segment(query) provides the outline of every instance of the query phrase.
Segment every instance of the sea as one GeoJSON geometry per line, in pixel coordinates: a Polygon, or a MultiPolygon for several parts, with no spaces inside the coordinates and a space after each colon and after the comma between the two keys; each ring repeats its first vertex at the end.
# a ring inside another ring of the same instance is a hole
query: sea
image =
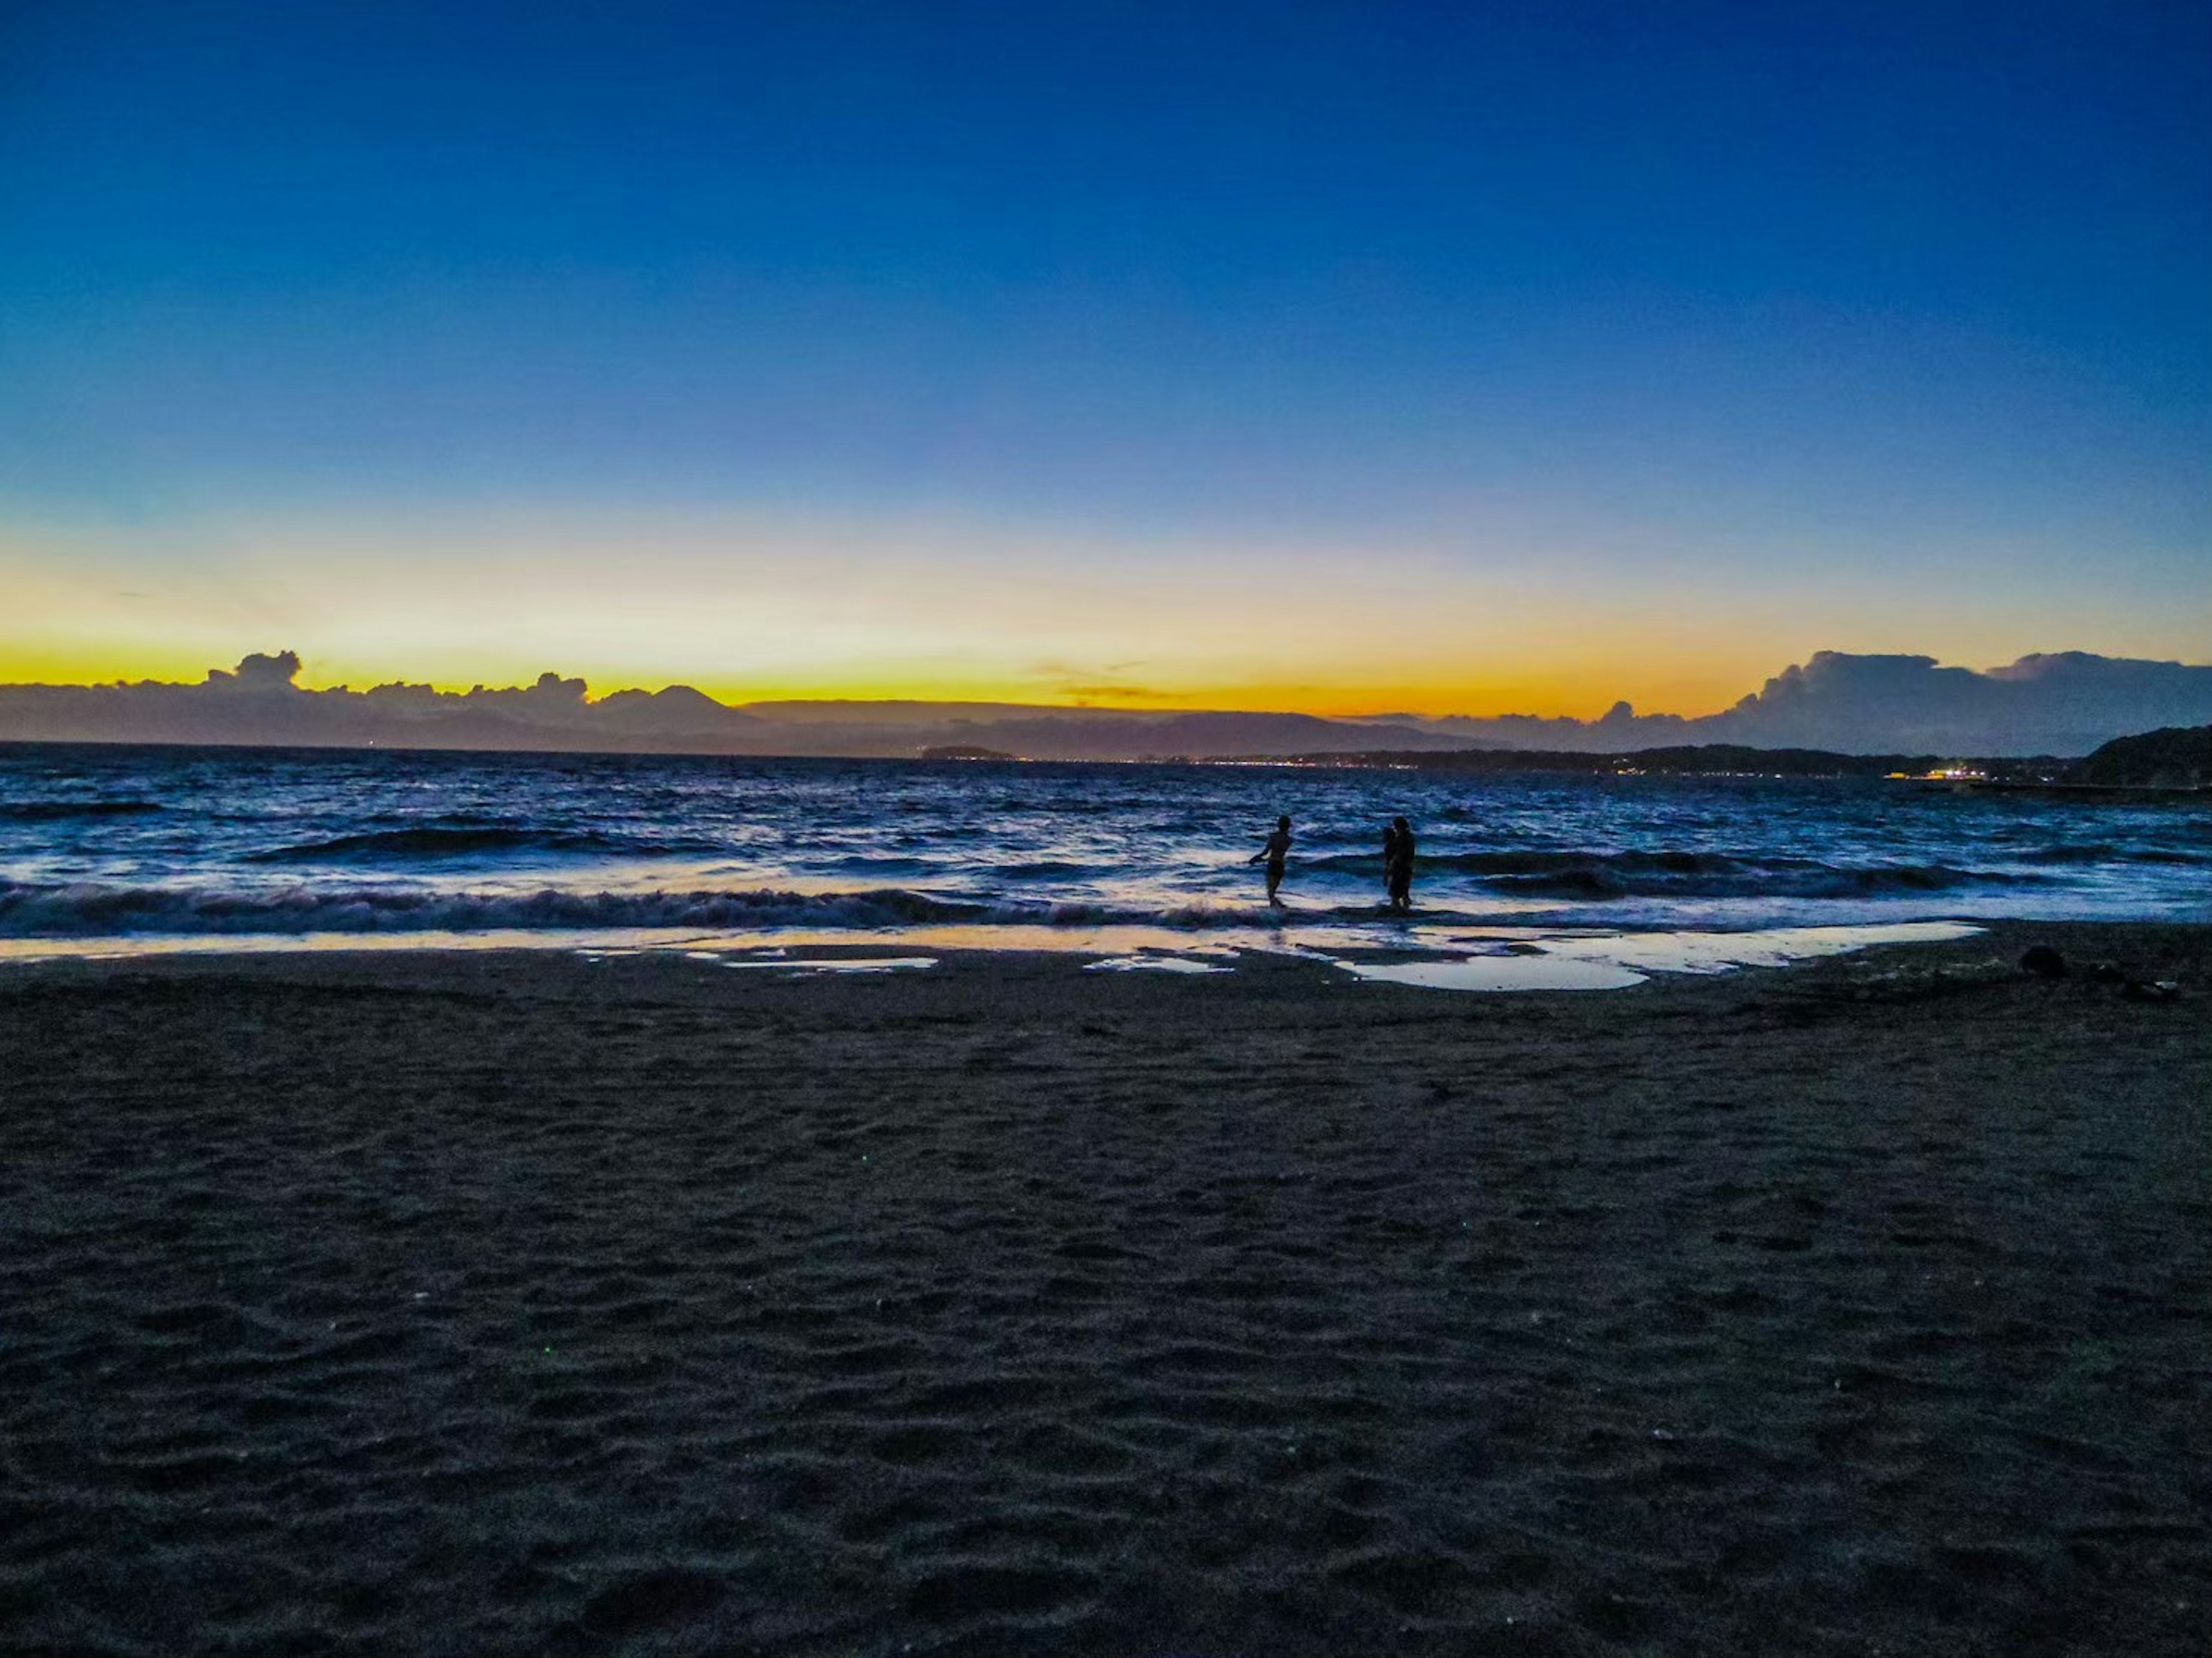
{"type": "Polygon", "coordinates": [[[1321,953],[1419,983],[1471,960],[1516,983],[1626,983],[1656,968],[1698,970],[1899,938],[1955,936],[1981,919],[2212,920],[2212,813],[2200,805],[2064,799],[1869,780],[1523,774],[1466,776],[1427,770],[1226,764],[1091,764],[18,745],[0,747],[0,961],[216,950],[557,946],[592,954],[659,949],[736,964],[848,945],[1071,950],[1105,965],[1208,971],[1249,948],[1321,953]],[[1402,814],[1419,838],[1413,914],[1384,910],[1382,831],[1402,814]],[[1269,909],[1254,855],[1282,813],[1296,835],[1280,912],[1269,909]]]}

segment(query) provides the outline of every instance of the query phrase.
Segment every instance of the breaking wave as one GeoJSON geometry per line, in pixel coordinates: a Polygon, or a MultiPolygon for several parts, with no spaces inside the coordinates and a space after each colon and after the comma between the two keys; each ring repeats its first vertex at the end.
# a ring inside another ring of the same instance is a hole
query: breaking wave
{"type": "Polygon", "coordinates": [[[647,840],[598,831],[489,826],[482,827],[421,827],[357,834],[270,848],[249,854],[246,861],[264,864],[307,863],[398,859],[426,859],[521,852],[553,853],[647,856],[709,853],[721,849],[708,841],[647,840]]]}
{"type": "MultiPolygon", "coordinates": [[[[1674,875],[1736,872],[1763,866],[1721,853],[1666,850],[1606,852],[1571,849],[1554,851],[1526,850],[1420,854],[1418,865],[1425,872],[1452,872],[1486,877],[1538,876],[1601,867],[1620,873],[1656,872],[1674,875]]],[[[1337,854],[1311,859],[1312,865],[1348,872],[1381,874],[1383,861],[1378,853],[1337,854]]]]}
{"type": "MultiPolygon", "coordinates": [[[[1476,852],[1422,857],[1418,865],[1421,873],[1471,875],[1501,893],[1593,901],[1635,896],[1843,898],[1938,892],[1984,884],[2033,884],[2043,878],[1933,865],[1840,865],[1795,857],[1741,858],[1723,853],[1659,849],[1603,852],[1579,850],[1476,852]]],[[[1340,854],[1312,859],[1313,865],[1342,873],[1381,875],[1380,855],[1340,854]]]]}
{"type": "Polygon", "coordinates": [[[893,887],[830,894],[764,890],[619,893],[544,890],[531,893],[453,893],[388,888],[334,889],[319,885],[256,890],[82,884],[45,884],[0,881],[0,935],[16,938],[331,932],[611,930],[640,928],[748,929],[774,927],[859,929],[953,923],[1091,926],[1127,923],[1192,928],[1250,921],[1251,908],[1196,905],[1159,910],[1098,903],[978,901],[893,887]]]}
{"type": "Polygon", "coordinates": [[[699,926],[704,928],[803,925],[863,927],[988,919],[989,907],[894,888],[830,896],[782,891],[589,893],[548,889],[528,894],[445,893],[409,890],[307,886],[253,890],[179,886],[65,885],[0,883],[0,933],[19,937],[327,932],[542,930],[699,926]]]}

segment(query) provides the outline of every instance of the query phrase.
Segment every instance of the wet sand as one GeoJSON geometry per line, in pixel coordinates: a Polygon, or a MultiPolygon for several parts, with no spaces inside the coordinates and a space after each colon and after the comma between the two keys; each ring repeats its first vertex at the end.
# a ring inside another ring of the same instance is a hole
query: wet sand
{"type": "Polygon", "coordinates": [[[1601,993],[1477,996],[1365,982],[1306,962],[1248,958],[1234,975],[1085,974],[1064,958],[951,956],[927,972],[847,978],[724,971],[677,957],[380,957],[50,964],[0,973],[0,1649],[9,1652],[2202,1654],[2212,1626],[2212,942],[2203,929],[2004,928],[1966,941],[1601,993]],[[2031,938],[2189,987],[2162,1006],[2012,969],[2031,938]]]}

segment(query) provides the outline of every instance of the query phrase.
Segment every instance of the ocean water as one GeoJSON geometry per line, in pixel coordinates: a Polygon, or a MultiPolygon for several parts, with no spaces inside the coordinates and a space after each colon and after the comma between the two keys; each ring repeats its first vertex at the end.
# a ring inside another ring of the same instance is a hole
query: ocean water
{"type": "Polygon", "coordinates": [[[20,746],[0,749],[0,953],[22,955],[43,941],[274,943],[301,938],[624,941],[936,938],[1020,946],[1177,940],[1200,962],[1210,950],[1259,938],[1431,952],[1535,936],[1746,933],[1984,918],[2212,920],[2212,813],[2195,805],[2064,803],[1867,781],[1448,775],[1424,772],[1229,766],[1080,765],[20,746]],[[1381,829],[1402,812],[1420,835],[1413,918],[1382,914],[1381,829]],[[1280,812],[1296,820],[1285,914],[1270,914],[1251,857],[1280,812]]]}

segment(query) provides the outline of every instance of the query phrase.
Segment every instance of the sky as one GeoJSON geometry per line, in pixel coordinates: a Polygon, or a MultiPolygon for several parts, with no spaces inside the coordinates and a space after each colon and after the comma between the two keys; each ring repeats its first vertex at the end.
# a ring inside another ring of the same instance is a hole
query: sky
{"type": "Polygon", "coordinates": [[[2212,10],[2193,4],[1176,5],[264,3],[17,0],[0,9],[0,681],[190,677],[252,651],[298,650],[308,683],[526,682],[549,668],[613,687],[687,682],[724,698],[884,695],[1366,713],[1711,711],[1818,650],[1917,653],[1980,667],[2039,650],[2212,661],[2212,10]]]}

